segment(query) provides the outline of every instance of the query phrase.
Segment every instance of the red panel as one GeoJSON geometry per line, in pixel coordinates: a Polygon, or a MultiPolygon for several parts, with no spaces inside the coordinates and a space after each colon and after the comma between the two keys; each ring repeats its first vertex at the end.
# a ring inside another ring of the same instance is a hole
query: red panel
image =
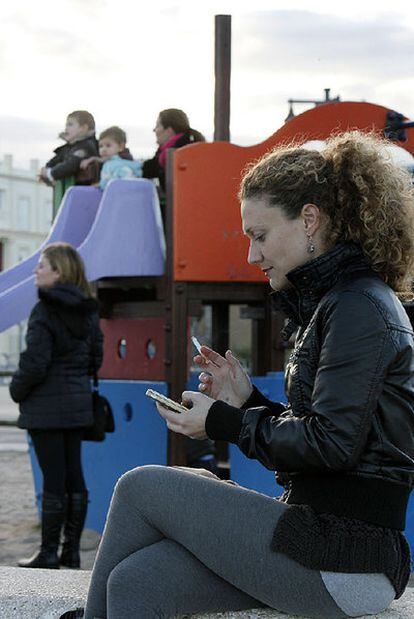
{"type": "Polygon", "coordinates": [[[165,376],[164,358],[165,354],[165,331],[163,318],[137,318],[135,319],[122,319],[100,320],[101,328],[104,334],[104,361],[99,373],[100,378],[131,380],[164,380],[165,376]],[[151,349],[155,354],[151,359],[151,349]]]}
{"type": "MultiPolygon", "coordinates": [[[[384,107],[367,103],[333,103],[317,107],[298,116],[289,121],[266,141],[251,147],[242,147],[222,142],[190,145],[174,152],[174,279],[184,281],[266,281],[260,270],[247,264],[248,243],[242,233],[237,194],[242,171],[246,164],[260,157],[274,146],[294,139],[300,142],[317,139],[324,140],[334,133],[351,129],[374,130],[382,134],[388,109],[384,107]]],[[[408,140],[403,145],[409,152],[414,153],[414,130],[407,130],[408,140]]]]}

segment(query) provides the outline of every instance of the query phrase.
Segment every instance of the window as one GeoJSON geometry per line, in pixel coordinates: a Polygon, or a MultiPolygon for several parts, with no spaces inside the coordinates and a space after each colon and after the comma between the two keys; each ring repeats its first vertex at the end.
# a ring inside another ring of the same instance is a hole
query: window
{"type": "Polygon", "coordinates": [[[52,200],[46,200],[43,204],[41,208],[42,215],[41,216],[41,232],[48,232],[52,224],[53,213],[52,200]]]}
{"type": "Polygon", "coordinates": [[[27,197],[21,197],[18,199],[17,218],[17,228],[21,230],[30,230],[30,199],[27,197]]]}
{"type": "Polygon", "coordinates": [[[0,189],[0,220],[2,220],[5,218],[7,211],[6,197],[6,192],[4,189],[0,189]]]}
{"type": "Polygon", "coordinates": [[[26,245],[19,245],[17,251],[17,261],[20,262],[22,261],[29,256],[32,252],[30,247],[26,245]]]}

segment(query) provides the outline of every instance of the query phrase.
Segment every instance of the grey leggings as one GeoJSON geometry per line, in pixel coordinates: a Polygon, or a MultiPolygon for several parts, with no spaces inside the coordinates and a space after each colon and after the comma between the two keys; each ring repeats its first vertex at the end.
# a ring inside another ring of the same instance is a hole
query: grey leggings
{"type": "Polygon", "coordinates": [[[102,618],[115,619],[154,619],[194,613],[250,609],[266,605],[284,612],[320,619],[341,619],[348,616],[338,605],[328,591],[320,572],[305,568],[284,555],[270,551],[270,543],[276,523],[286,506],[272,498],[228,483],[200,476],[193,472],[177,468],[148,466],[135,469],[122,476],[116,486],[102,539],[93,570],[84,619],[102,618]]]}

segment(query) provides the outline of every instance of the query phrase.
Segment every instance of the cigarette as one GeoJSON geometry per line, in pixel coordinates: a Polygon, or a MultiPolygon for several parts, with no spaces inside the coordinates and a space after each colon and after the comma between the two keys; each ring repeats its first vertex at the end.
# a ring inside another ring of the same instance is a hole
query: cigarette
{"type": "Polygon", "coordinates": [[[191,336],[191,339],[195,347],[200,355],[205,359],[207,363],[210,363],[216,367],[220,367],[217,363],[212,360],[208,359],[202,354],[201,349],[201,345],[197,338],[195,336],[191,336]]]}

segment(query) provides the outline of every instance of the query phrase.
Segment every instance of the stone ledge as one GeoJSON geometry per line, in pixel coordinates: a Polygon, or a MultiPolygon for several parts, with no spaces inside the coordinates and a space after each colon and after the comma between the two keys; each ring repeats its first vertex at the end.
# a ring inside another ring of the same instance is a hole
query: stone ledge
{"type": "Polygon", "coordinates": [[[91,573],[87,571],[75,570],[59,570],[33,569],[10,567],[0,567],[0,618],[5,619],[56,619],[66,610],[84,605],[91,573]]]}
{"type": "MultiPolygon", "coordinates": [[[[57,619],[64,611],[84,605],[90,578],[90,571],[27,569],[0,566],[0,619],[57,619]]],[[[305,619],[288,615],[269,609],[254,609],[250,611],[233,612],[192,615],[192,619],[305,619]]],[[[408,588],[403,597],[399,600],[394,602],[389,609],[379,614],[362,617],[359,619],[414,619],[414,588],[408,588]]]]}

